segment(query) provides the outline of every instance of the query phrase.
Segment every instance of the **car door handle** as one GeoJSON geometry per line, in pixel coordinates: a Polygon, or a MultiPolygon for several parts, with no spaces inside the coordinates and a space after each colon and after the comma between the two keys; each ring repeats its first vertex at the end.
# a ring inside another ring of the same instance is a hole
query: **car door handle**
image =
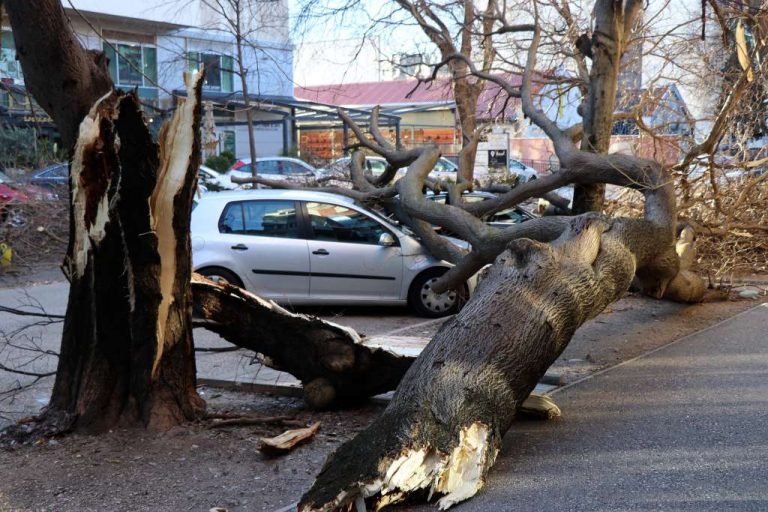
{"type": "Polygon", "coordinates": [[[230,247],[232,248],[230,249],[241,251],[248,250],[248,248],[246,245],[242,244],[238,244],[230,247]]]}
{"type": "Polygon", "coordinates": [[[319,255],[329,255],[329,252],[325,249],[319,249],[314,251],[313,250],[312,254],[319,255]]]}

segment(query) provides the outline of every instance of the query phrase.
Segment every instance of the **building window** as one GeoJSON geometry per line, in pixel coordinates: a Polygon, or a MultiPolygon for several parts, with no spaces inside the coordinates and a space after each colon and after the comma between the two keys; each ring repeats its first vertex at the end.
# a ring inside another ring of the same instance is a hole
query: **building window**
{"type": "Polygon", "coordinates": [[[236,139],[234,131],[223,131],[221,135],[221,143],[222,151],[231,153],[232,155],[236,155],[236,139]]]}
{"type": "Polygon", "coordinates": [[[157,80],[157,52],[156,47],[137,44],[114,43],[116,44],[104,44],[104,52],[110,61],[109,66],[110,74],[115,84],[125,86],[154,87],[157,80]],[[117,51],[116,57],[115,47],[117,51]]]}
{"type": "Polygon", "coordinates": [[[20,64],[16,60],[16,55],[13,34],[8,31],[1,32],[0,43],[0,79],[12,79],[19,82],[23,81],[22,73],[20,64]]]}
{"type": "Polygon", "coordinates": [[[233,92],[233,58],[230,56],[212,53],[198,52],[190,52],[188,56],[189,71],[195,72],[204,67],[206,71],[204,86],[205,89],[224,92],[233,92]]]}
{"type": "Polygon", "coordinates": [[[117,86],[132,87],[137,87],[139,97],[143,104],[156,105],[158,100],[157,77],[157,49],[153,46],[134,43],[116,43],[108,44],[104,43],[103,47],[105,54],[109,59],[109,70],[111,78],[117,86]]]}

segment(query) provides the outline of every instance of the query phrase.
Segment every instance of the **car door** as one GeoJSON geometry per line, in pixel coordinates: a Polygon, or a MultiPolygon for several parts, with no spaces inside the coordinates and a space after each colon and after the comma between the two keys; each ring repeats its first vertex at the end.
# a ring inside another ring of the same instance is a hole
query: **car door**
{"type": "Polygon", "coordinates": [[[399,300],[401,291],[403,274],[402,251],[394,234],[378,220],[362,212],[347,206],[318,202],[305,202],[304,206],[311,230],[309,242],[310,262],[310,296],[314,299],[365,300],[399,300]],[[397,245],[389,246],[380,245],[382,234],[390,234],[397,245]]]}
{"type": "Polygon", "coordinates": [[[267,298],[285,301],[291,299],[306,299],[309,295],[309,253],[307,240],[303,238],[298,220],[296,204],[290,200],[251,200],[232,202],[226,205],[219,221],[219,230],[226,242],[222,249],[231,252],[231,257],[236,263],[238,273],[247,281],[247,287],[256,293],[267,298]]]}

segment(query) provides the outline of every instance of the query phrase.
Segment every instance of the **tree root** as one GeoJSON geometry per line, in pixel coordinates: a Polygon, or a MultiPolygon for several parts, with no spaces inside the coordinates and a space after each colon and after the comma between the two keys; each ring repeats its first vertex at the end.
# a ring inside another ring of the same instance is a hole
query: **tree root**
{"type": "Polygon", "coordinates": [[[49,439],[72,432],[76,418],[71,414],[61,411],[49,409],[39,415],[25,418],[0,432],[0,449],[14,449],[22,446],[42,443],[49,439]]]}

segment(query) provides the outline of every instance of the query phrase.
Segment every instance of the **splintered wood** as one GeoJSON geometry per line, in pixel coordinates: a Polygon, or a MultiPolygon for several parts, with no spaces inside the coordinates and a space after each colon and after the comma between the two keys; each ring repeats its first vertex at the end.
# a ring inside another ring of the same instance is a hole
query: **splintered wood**
{"type": "Polygon", "coordinates": [[[261,438],[259,448],[262,452],[273,455],[277,455],[287,453],[300,444],[309,441],[318,431],[320,427],[320,422],[317,422],[308,427],[297,429],[289,430],[275,437],[269,438],[261,438]]]}

